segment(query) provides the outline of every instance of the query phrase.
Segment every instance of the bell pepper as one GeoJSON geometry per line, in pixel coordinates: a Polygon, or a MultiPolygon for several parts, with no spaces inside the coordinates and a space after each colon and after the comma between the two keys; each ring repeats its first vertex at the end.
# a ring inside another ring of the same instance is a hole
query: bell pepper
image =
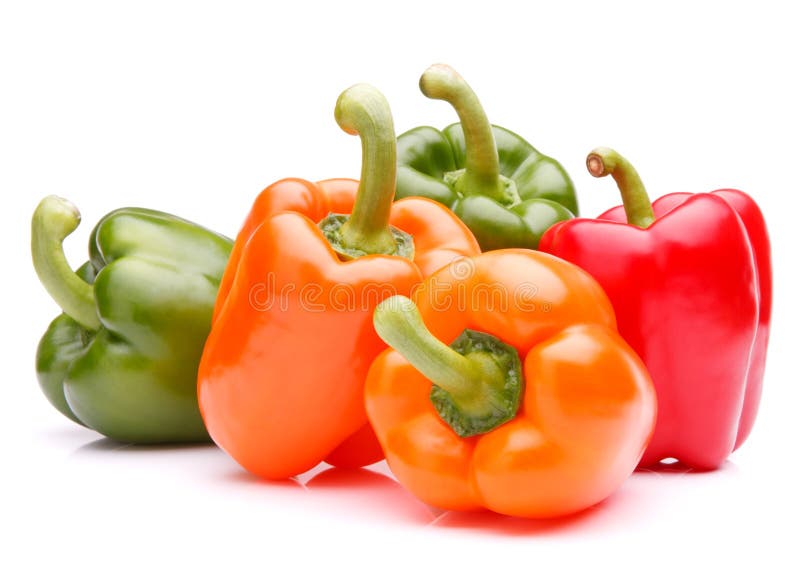
{"type": "Polygon", "coordinates": [[[198,408],[196,392],[196,374],[206,335],[209,330],[218,284],[230,252],[232,241],[183,219],[153,210],[133,208],[118,209],[101,218],[88,239],[90,260],[73,273],[64,255],[62,241],[77,228],[81,216],[73,204],[54,195],[44,198],[35,211],[32,222],[32,253],[34,266],[41,282],[64,312],[53,321],[39,343],[36,360],[37,374],[42,390],[53,406],[72,420],[116,440],[132,443],[190,442],[209,440],[198,408]]]}
{"type": "Polygon", "coordinates": [[[586,163],[593,177],[612,175],[622,194],[623,206],[609,210],[597,219],[577,219],[553,226],[543,237],[539,248],[577,264],[595,277],[606,290],[616,310],[621,334],[645,361],[655,384],[659,402],[659,416],[653,438],[642,459],[642,466],[651,466],[669,457],[697,469],[716,469],[745,440],[753,425],[761,392],[771,313],[771,275],[769,242],[763,216],[754,201],[741,191],[726,189],[705,193],[671,193],[651,203],[638,174],[628,161],[609,148],[599,148],[590,153],[586,163]]]}
{"type": "Polygon", "coordinates": [[[370,368],[365,389],[366,410],[394,475],[406,488],[429,505],[452,510],[488,509],[512,516],[543,518],[569,514],[595,504],[610,495],[633,472],[652,432],[656,409],[654,390],[642,361],[617,333],[612,306],[600,286],[583,271],[557,258],[534,251],[518,249],[490,252],[438,271],[417,289],[412,299],[400,296],[387,299],[376,308],[373,321],[378,333],[390,347],[379,356],[370,368]]]}
{"type": "Polygon", "coordinates": [[[308,470],[324,460],[335,465],[358,467],[384,458],[366,418],[362,390],[369,365],[384,347],[371,326],[372,309],[386,296],[409,292],[424,277],[457,257],[475,254],[480,250],[470,231],[445,207],[427,199],[409,198],[393,203],[396,173],[396,141],[389,106],[382,94],[369,85],[357,85],[340,94],[334,116],[345,132],[359,135],[362,143],[362,180],[336,179],[315,183],[298,179],[281,180],[261,192],[239,235],[218,296],[214,323],[205,347],[199,371],[198,389],[201,411],[213,440],[247,470],[266,479],[284,479],[308,470]]]}
{"type": "Polygon", "coordinates": [[[449,206],[474,233],[483,251],[505,248],[536,248],[543,232],[556,222],[571,218],[579,212],[572,182],[563,167],[555,160],[539,152],[521,137],[507,129],[491,125],[475,93],[461,76],[448,66],[440,64],[432,66],[424,72],[420,80],[420,89],[426,97],[448,101],[457,112],[460,121],[440,131],[428,126],[417,127],[398,137],[398,153],[397,198],[415,195],[430,198],[449,206]]]}

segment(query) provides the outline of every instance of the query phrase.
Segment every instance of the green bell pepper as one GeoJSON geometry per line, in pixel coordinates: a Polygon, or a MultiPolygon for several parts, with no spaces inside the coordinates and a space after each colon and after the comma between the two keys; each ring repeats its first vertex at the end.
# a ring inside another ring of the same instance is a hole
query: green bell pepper
{"type": "Polygon", "coordinates": [[[463,78],[447,65],[433,65],[420,78],[420,88],[426,97],[448,101],[455,108],[460,120],[441,131],[428,126],[418,127],[399,135],[397,149],[398,165],[396,199],[414,195],[433,199],[451,208],[474,233],[483,251],[504,248],[536,248],[543,233],[556,222],[572,218],[579,213],[574,187],[564,168],[555,160],[542,154],[519,136],[504,128],[491,125],[475,94],[463,78]]]}
{"type": "Polygon", "coordinates": [[[76,229],[81,219],[78,210],[68,201],[52,195],[42,200],[34,213],[32,223],[32,252],[34,267],[44,287],[64,312],[51,323],[39,344],[36,363],[38,379],[45,396],[63,415],[112,439],[133,443],[193,442],[209,440],[197,403],[197,369],[210,324],[218,286],[233,244],[229,239],[182,219],[153,210],[130,208],[115,210],[102,218],[90,235],[89,261],[73,273],[64,255],[62,240],[76,229]]]}

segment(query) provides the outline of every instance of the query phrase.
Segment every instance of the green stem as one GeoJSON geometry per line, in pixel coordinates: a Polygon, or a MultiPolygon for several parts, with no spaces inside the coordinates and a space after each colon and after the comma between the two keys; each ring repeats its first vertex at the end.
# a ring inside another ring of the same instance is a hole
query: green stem
{"type": "Polygon", "coordinates": [[[433,383],[458,398],[469,398],[474,396],[482,381],[480,374],[481,369],[475,364],[432,335],[425,325],[415,304],[407,297],[396,295],[379,304],[374,313],[373,321],[378,335],[390,346],[402,354],[407,360],[433,383]]]}
{"type": "Polygon", "coordinates": [[[31,248],[34,267],[43,286],[64,312],[84,327],[93,330],[98,330],[101,324],[97,314],[92,286],[76,275],[69,265],[63,251],[63,240],[76,229],[80,222],[80,213],[74,205],[65,199],[51,195],[43,199],[34,212],[31,230],[31,248]]]}
{"type": "Polygon", "coordinates": [[[611,148],[599,147],[590,152],[586,161],[588,171],[595,177],[602,177],[610,174],[615,181],[621,194],[628,223],[642,228],[646,228],[655,221],[655,215],[649,198],[640,177],[635,169],[628,160],[611,148]]]}
{"type": "Polygon", "coordinates": [[[396,150],[396,140],[391,112],[387,101],[380,91],[368,84],[358,84],[344,91],[338,98],[335,109],[335,120],[346,133],[360,136],[362,145],[362,166],[359,187],[352,213],[349,218],[340,228],[341,244],[343,248],[359,250],[366,254],[394,254],[398,246],[389,226],[389,218],[395,193],[397,163],[396,150]]]}
{"type": "Polygon", "coordinates": [[[491,125],[477,96],[465,80],[450,66],[443,64],[431,65],[422,75],[419,84],[421,92],[429,98],[447,101],[451,104],[457,113],[464,133],[466,149],[465,173],[457,179],[455,188],[464,194],[479,194],[501,201],[505,198],[505,189],[500,177],[499,158],[491,125]]]}
{"type": "Polygon", "coordinates": [[[407,297],[396,295],[380,303],[373,314],[374,326],[379,336],[402,355],[435,386],[430,397],[440,416],[460,435],[465,437],[488,431],[515,417],[519,404],[521,383],[519,356],[514,349],[492,336],[467,330],[453,345],[460,344],[465,348],[461,354],[432,335],[425,325],[415,304],[407,297]]]}

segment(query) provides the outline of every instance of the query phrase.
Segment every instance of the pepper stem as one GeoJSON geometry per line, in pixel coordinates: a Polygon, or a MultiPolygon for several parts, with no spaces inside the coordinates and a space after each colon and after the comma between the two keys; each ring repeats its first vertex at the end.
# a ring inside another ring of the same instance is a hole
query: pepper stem
{"type": "Polygon", "coordinates": [[[504,201],[507,197],[505,185],[500,177],[499,158],[491,125],[477,96],[465,80],[450,66],[443,64],[435,64],[428,68],[422,75],[419,82],[420,89],[426,97],[445,101],[451,104],[457,113],[464,133],[466,149],[464,173],[455,180],[454,188],[465,195],[484,195],[498,201],[504,201]]]}
{"type": "Polygon", "coordinates": [[[31,233],[31,248],[34,267],[41,282],[47,291],[65,313],[87,329],[98,330],[101,324],[97,314],[92,286],[81,279],[69,266],[63,250],[63,240],[76,229],[80,222],[80,213],[72,203],[59,197],[51,195],[43,199],[37,207],[33,215],[31,233]]]}
{"type": "Polygon", "coordinates": [[[610,174],[615,181],[621,194],[628,223],[642,228],[646,228],[655,221],[655,215],[649,198],[639,175],[629,161],[614,150],[606,147],[600,147],[590,151],[586,161],[587,168],[591,175],[599,178],[610,174]]]}
{"type": "Polygon", "coordinates": [[[434,385],[431,395],[431,400],[442,418],[460,435],[464,437],[486,432],[513,418],[517,413],[521,388],[520,360],[516,350],[488,334],[467,331],[453,343],[454,349],[440,341],[427,329],[415,304],[407,297],[397,295],[387,299],[377,306],[373,316],[374,326],[379,336],[389,345],[400,353],[434,385]]]}
{"type": "Polygon", "coordinates": [[[335,106],[335,118],[340,127],[347,133],[360,136],[362,145],[362,165],[360,182],[352,213],[339,229],[339,246],[346,250],[356,250],[366,254],[395,254],[398,248],[397,242],[389,227],[389,218],[395,193],[397,164],[395,131],[388,102],[379,90],[367,84],[358,84],[342,92],[335,106]]]}

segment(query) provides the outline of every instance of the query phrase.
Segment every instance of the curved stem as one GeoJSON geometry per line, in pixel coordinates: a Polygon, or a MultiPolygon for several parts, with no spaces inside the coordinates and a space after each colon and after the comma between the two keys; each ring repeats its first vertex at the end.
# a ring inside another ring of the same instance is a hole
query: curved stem
{"type": "Polygon", "coordinates": [[[397,163],[396,152],[396,140],[390,108],[384,96],[375,88],[366,84],[358,84],[344,91],[338,98],[335,109],[336,121],[345,132],[360,136],[362,147],[362,166],[359,187],[353,210],[348,220],[341,227],[342,244],[347,248],[357,249],[369,254],[391,254],[397,250],[397,245],[389,227],[389,217],[395,193],[397,163]]]}
{"type": "Polygon", "coordinates": [[[477,416],[491,414],[501,405],[494,393],[504,385],[505,378],[500,368],[488,357],[472,359],[460,354],[432,335],[425,325],[415,304],[407,297],[397,295],[387,299],[376,307],[373,317],[374,326],[379,336],[390,346],[399,352],[432,383],[444,390],[457,402],[460,411],[477,416]]]}
{"type": "Polygon", "coordinates": [[[379,336],[390,346],[402,354],[407,360],[433,383],[452,394],[465,394],[472,391],[470,376],[474,371],[473,366],[467,358],[457,353],[430,333],[424,323],[416,306],[409,298],[397,295],[387,299],[377,306],[373,318],[375,328],[379,336]]]}
{"type": "Polygon", "coordinates": [[[456,188],[465,194],[480,194],[500,200],[504,197],[503,185],[500,178],[499,159],[491,125],[483,109],[477,96],[465,80],[450,66],[443,64],[436,64],[428,68],[422,75],[419,83],[420,89],[427,98],[444,100],[451,104],[457,113],[464,133],[466,149],[465,173],[457,181],[456,188]]]}
{"type": "Polygon", "coordinates": [[[34,267],[43,286],[64,312],[84,327],[93,330],[99,329],[101,325],[97,314],[92,286],[81,279],[70,267],[64,254],[62,243],[64,239],[76,229],[80,222],[80,213],[71,202],[56,196],[48,196],[41,201],[33,214],[31,233],[31,248],[34,267]]]}
{"type": "Polygon", "coordinates": [[[610,174],[615,181],[621,194],[628,223],[642,228],[646,228],[655,221],[655,215],[649,198],[640,177],[630,162],[614,150],[609,148],[599,147],[590,152],[586,161],[588,171],[595,177],[602,177],[610,174]]]}

